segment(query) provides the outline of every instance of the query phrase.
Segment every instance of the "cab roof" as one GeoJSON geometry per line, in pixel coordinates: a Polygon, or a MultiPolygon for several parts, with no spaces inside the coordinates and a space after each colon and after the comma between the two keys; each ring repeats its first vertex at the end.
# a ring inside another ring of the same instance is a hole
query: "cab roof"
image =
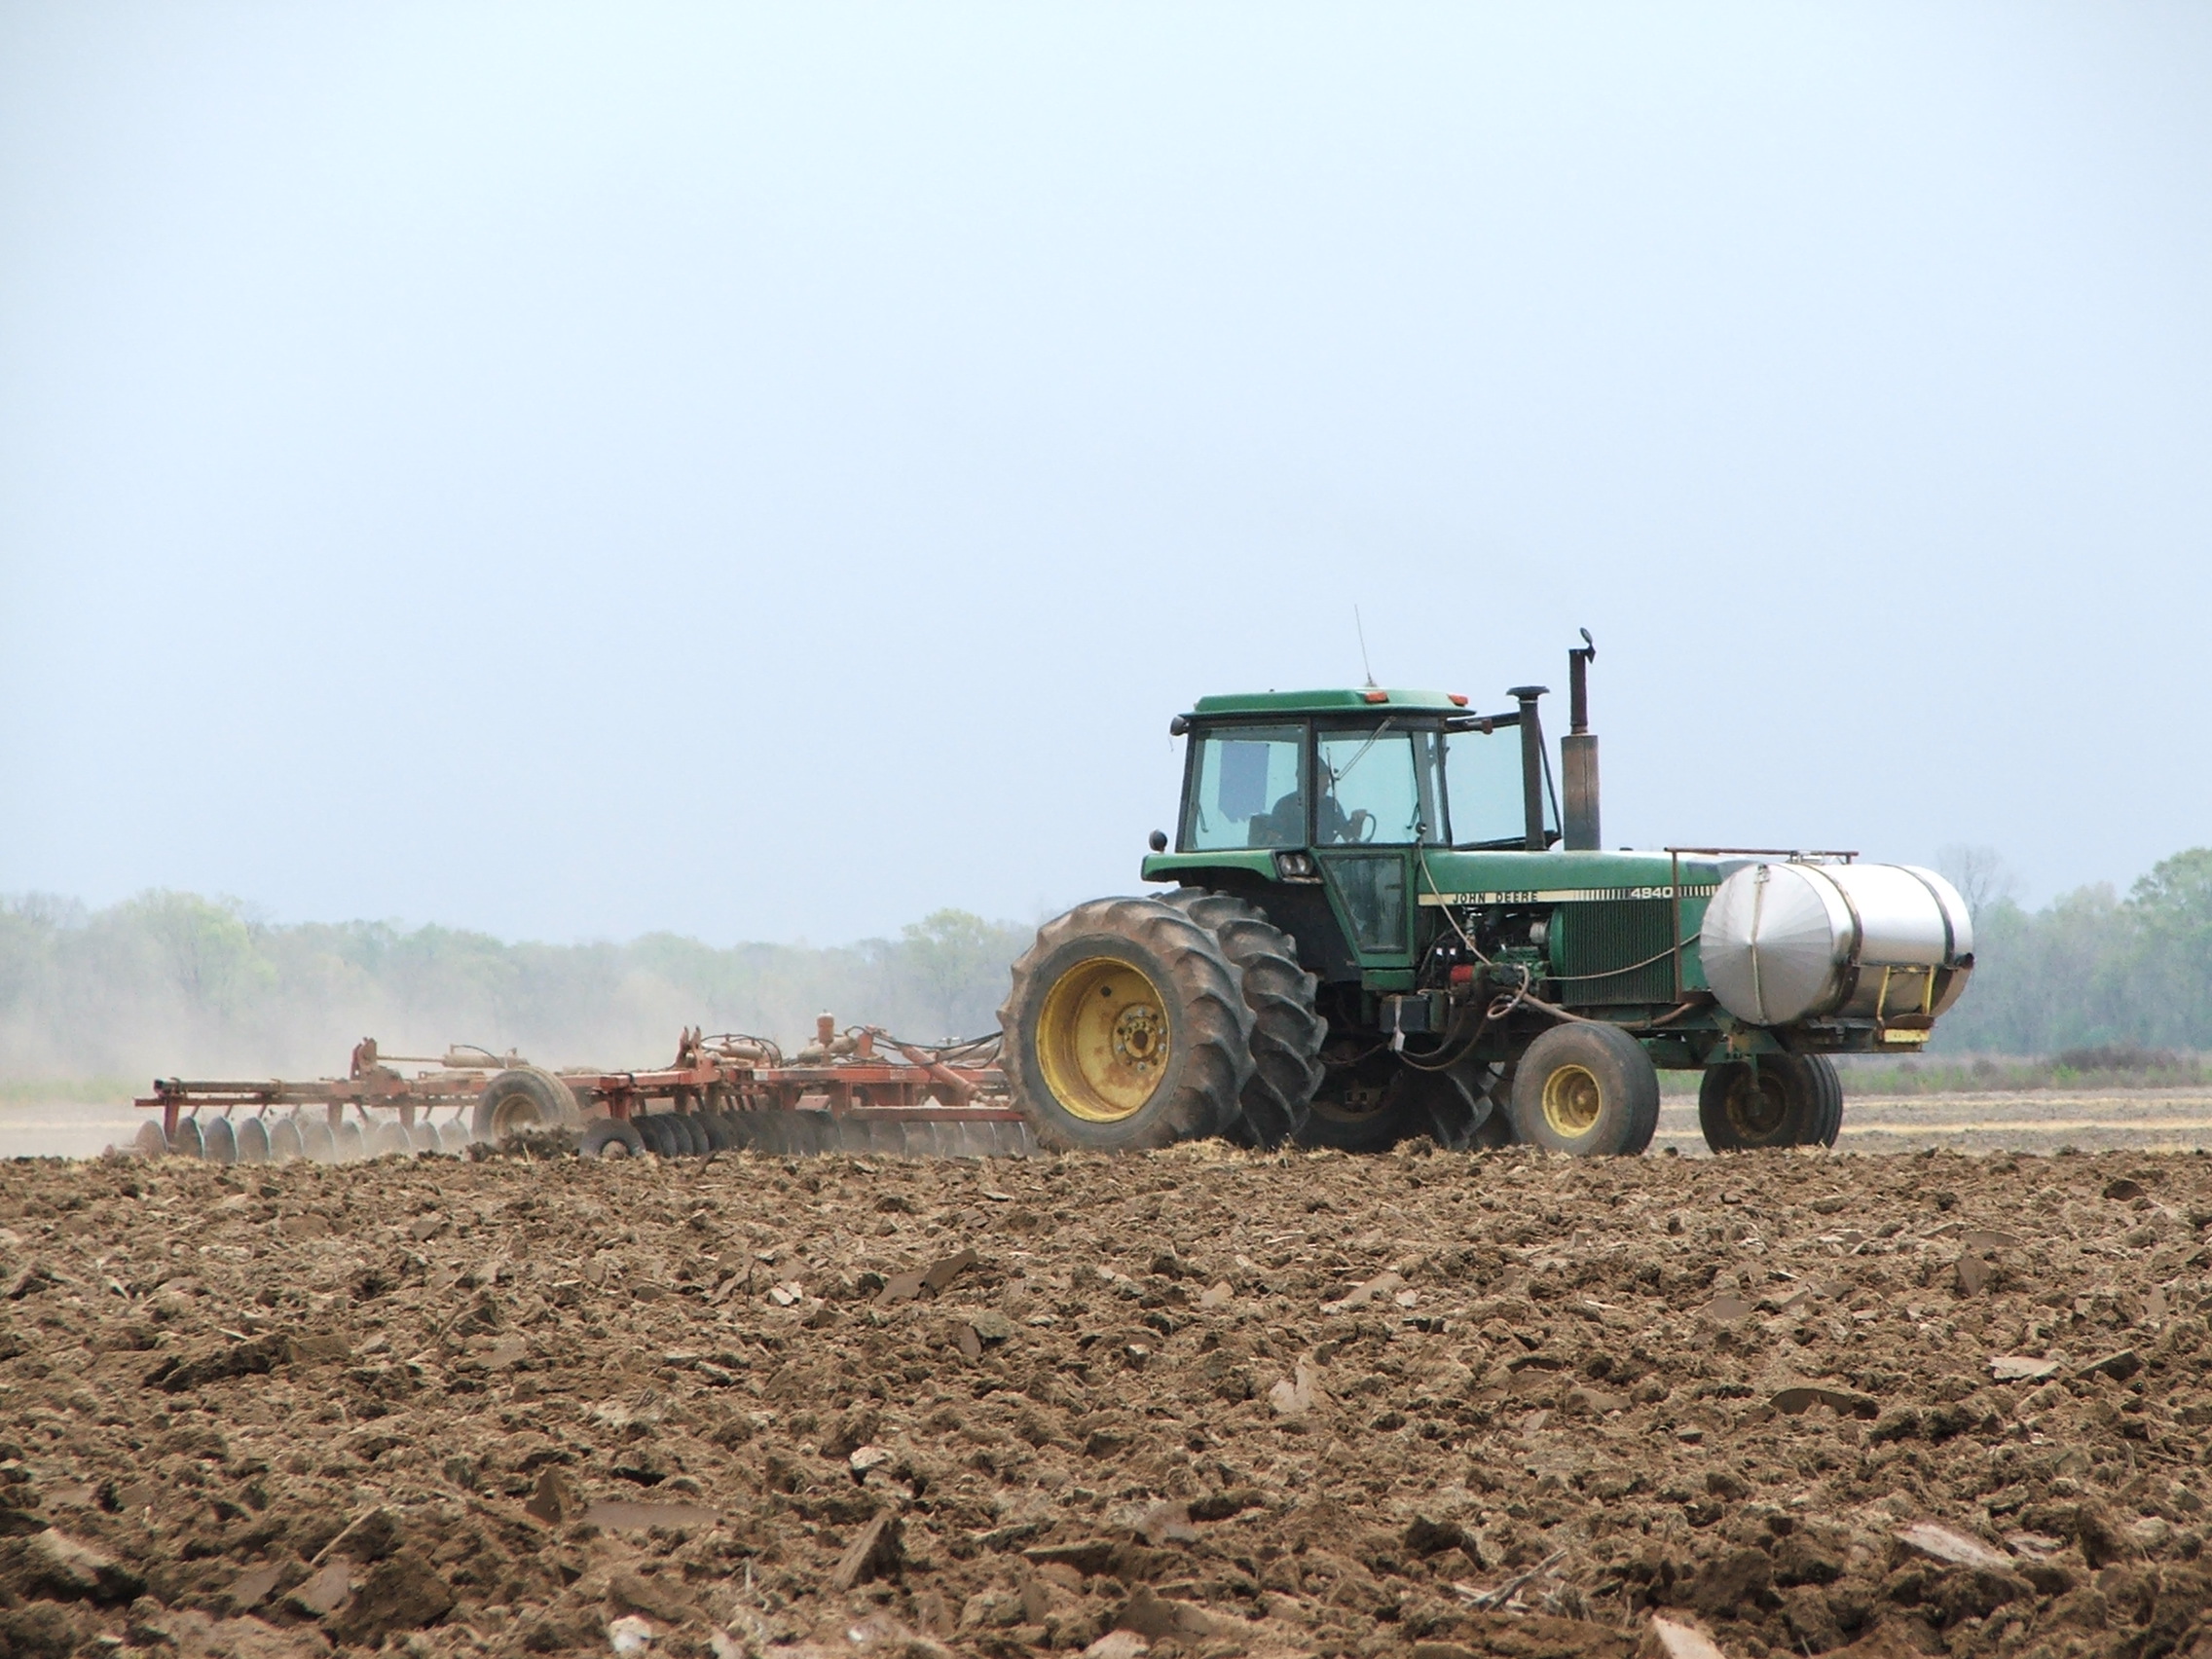
{"type": "Polygon", "coordinates": [[[1434,712],[1449,715],[1466,710],[1468,699],[1462,695],[1430,690],[1369,687],[1215,695],[1198,698],[1189,719],[1245,715],[1303,715],[1400,711],[1434,712]]]}

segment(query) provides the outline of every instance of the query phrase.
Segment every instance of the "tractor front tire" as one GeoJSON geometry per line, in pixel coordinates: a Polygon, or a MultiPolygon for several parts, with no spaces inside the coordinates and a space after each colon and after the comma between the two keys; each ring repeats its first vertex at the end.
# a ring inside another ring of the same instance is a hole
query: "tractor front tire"
{"type": "Polygon", "coordinates": [[[1843,1103],[1840,1076],[1826,1056],[1775,1054],[1712,1066],[1705,1072],[1699,1094],[1699,1122],[1709,1148],[1716,1153],[1810,1145],[1832,1146],[1840,1130],[1843,1103]]]}
{"type": "Polygon", "coordinates": [[[1295,940],[1271,923],[1265,912],[1243,900],[1198,888],[1186,888],[1158,896],[1214,935],[1227,958],[1241,971],[1243,997],[1254,1017],[1251,1045],[1253,1072],[1240,1092],[1241,1122],[1231,1128],[1237,1140],[1270,1151],[1294,1139],[1305,1126],[1324,1073],[1318,1056],[1329,1028],[1315,1008],[1316,977],[1299,965],[1295,940]]]}
{"type": "Polygon", "coordinates": [[[476,1140],[498,1144],[529,1127],[549,1128],[574,1125],[579,1116],[574,1094],[559,1077],[534,1066],[503,1071],[496,1075],[487,1085],[474,1110],[472,1126],[476,1140]]]}
{"type": "Polygon", "coordinates": [[[1514,1074],[1510,1108],[1516,1138],[1525,1143],[1578,1157],[1638,1155],[1646,1149],[1655,1131],[1660,1104],[1656,1068],[1641,1045],[1618,1026],[1589,1022],[1557,1025],[1536,1038],[1521,1057],[1514,1074]]]}
{"type": "Polygon", "coordinates": [[[1243,1089],[1253,1074],[1253,1016],[1237,971],[1215,935],[1173,906],[1145,897],[1091,901],[1047,924],[1014,968],[1011,995],[1000,1011],[1005,1070],[1014,1099],[1044,1147],[1106,1151],[1142,1150],[1222,1133],[1240,1117],[1243,1089]]]}

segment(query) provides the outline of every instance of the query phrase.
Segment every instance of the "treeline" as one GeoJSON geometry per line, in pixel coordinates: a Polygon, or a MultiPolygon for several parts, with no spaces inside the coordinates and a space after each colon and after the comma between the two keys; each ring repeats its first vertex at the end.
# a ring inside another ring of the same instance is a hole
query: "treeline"
{"type": "Polygon", "coordinates": [[[2212,1051],[2212,848],[2194,848],[2161,862],[2121,899],[2110,885],[2085,886],[2030,912],[2007,894],[2000,867],[1987,852],[1969,850],[1944,862],[1975,909],[1977,970],[1960,1005],[1943,1020],[1933,1048],[1941,1052],[2044,1055],[2069,1052],[2111,1060],[2134,1053],[2153,1070],[2180,1052],[2212,1051]]]}
{"type": "Polygon", "coordinates": [[[317,1076],[342,1071],[356,1040],[375,1035],[386,1053],[439,1054],[450,1042],[517,1049],[538,1063],[641,1068],[672,1057],[681,1025],[767,1035],[792,1048],[824,1011],[925,1043],[993,1031],[1010,966],[1034,930],[942,909],[898,936],[829,948],[752,943],[718,949],[686,938],[657,933],[624,944],[542,945],[432,926],[409,930],[380,923],[263,925],[236,903],[157,891],[98,911],[38,896],[0,902],[0,1081],[166,1075],[317,1076]]]}
{"type": "MultiPolygon", "coordinates": [[[[434,1053],[453,1041],[520,1051],[542,1063],[642,1067],[671,1055],[682,1024],[763,1034],[793,1047],[823,1011],[926,1042],[993,1031],[1011,962],[1029,943],[1032,929],[943,909],[889,938],[829,948],[751,943],[722,948],[663,933],[623,944],[545,945],[429,926],[409,930],[379,923],[262,925],[234,903],[160,891],[100,910],[35,896],[0,902],[0,1081],[198,1074],[313,1076],[341,1069],[354,1041],[373,1034],[388,1053],[434,1053]]],[[[1956,850],[1944,863],[1975,910],[1978,967],[1967,995],[1939,1028],[1936,1054],[2056,1055],[2092,1051],[2117,1067],[2194,1067],[2194,1054],[2212,1051],[2212,847],[2166,859],[2121,898],[2109,886],[2084,887],[2031,912],[2009,896],[1999,863],[1985,850],[1956,850]]]]}

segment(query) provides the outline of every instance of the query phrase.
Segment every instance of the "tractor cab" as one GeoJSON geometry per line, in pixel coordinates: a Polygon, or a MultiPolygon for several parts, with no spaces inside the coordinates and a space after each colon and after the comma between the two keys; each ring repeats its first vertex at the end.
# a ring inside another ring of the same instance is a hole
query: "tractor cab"
{"type": "Polygon", "coordinates": [[[1336,691],[1204,698],[1172,728],[1190,738],[1177,851],[1191,853],[1263,849],[1296,852],[1362,846],[1448,846],[1468,849],[1546,849],[1559,838],[1558,815],[1531,690],[1522,710],[1498,715],[1469,716],[1463,697],[1421,691],[1336,691]]]}
{"type": "Polygon", "coordinates": [[[1420,941],[1414,897],[1435,885],[1422,879],[1426,862],[1449,851],[1545,851],[1560,839],[1560,821],[1535,707],[1541,688],[1526,687],[1512,713],[1472,715],[1463,697],[1440,692],[1377,688],[1206,697],[1170,728],[1189,739],[1179,826],[1173,847],[1147,861],[1147,878],[1176,880],[1188,869],[1231,890],[1268,887],[1324,981],[1359,980],[1410,973],[1420,941]]]}

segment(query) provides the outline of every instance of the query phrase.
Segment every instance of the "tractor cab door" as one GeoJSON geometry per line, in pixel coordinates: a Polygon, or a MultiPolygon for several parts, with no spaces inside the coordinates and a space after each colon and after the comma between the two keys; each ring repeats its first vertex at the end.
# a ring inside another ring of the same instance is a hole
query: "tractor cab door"
{"type": "Polygon", "coordinates": [[[1335,908],[1364,971],[1408,974],[1414,969],[1418,846],[1442,844],[1445,832],[1440,783],[1441,732],[1405,728],[1389,719],[1357,727],[1317,727],[1314,738],[1312,844],[1335,908]]]}

